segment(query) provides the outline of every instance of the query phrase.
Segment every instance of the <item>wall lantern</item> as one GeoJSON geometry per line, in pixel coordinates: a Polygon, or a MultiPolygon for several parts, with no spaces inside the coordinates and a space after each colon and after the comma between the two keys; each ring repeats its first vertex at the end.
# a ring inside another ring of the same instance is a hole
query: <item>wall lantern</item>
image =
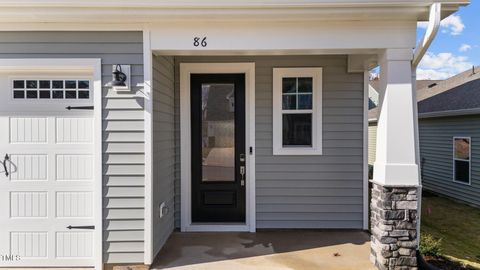
{"type": "Polygon", "coordinates": [[[109,84],[116,90],[129,90],[130,80],[129,81],[130,73],[130,65],[122,65],[118,64],[113,66],[113,73],[112,71],[113,76],[112,80],[109,84]]]}
{"type": "Polygon", "coordinates": [[[111,83],[112,86],[117,87],[124,87],[126,86],[125,82],[127,78],[126,74],[122,72],[122,70],[121,65],[116,64],[115,71],[113,72],[114,78],[111,83]]]}

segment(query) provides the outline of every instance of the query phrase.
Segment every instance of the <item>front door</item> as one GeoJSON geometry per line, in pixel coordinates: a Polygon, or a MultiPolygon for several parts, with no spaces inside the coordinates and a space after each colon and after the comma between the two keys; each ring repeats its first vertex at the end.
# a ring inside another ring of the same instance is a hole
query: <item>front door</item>
{"type": "Polygon", "coordinates": [[[191,102],[192,174],[192,222],[203,223],[225,222],[236,223],[245,223],[245,177],[246,173],[245,160],[245,74],[191,74],[191,102]]]}

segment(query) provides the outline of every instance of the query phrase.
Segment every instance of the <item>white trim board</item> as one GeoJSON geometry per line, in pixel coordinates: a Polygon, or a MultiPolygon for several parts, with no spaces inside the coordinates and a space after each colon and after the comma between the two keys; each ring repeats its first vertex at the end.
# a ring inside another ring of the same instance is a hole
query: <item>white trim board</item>
{"type": "Polygon", "coordinates": [[[53,58],[49,59],[43,58],[36,59],[32,58],[25,58],[23,59],[0,59],[0,71],[22,72],[35,71],[41,70],[47,72],[51,72],[64,70],[75,71],[80,71],[83,73],[87,70],[91,75],[91,81],[93,84],[94,124],[94,177],[98,180],[94,182],[94,215],[95,219],[94,244],[94,267],[99,270],[103,269],[103,213],[102,204],[103,196],[102,187],[103,183],[102,172],[102,87],[101,64],[101,59],[93,58],[71,58],[57,59],[53,58]]]}
{"type": "Polygon", "coordinates": [[[180,63],[180,102],[181,166],[181,231],[246,231],[255,232],[256,228],[255,173],[255,63],[180,63]],[[196,225],[191,222],[191,148],[190,89],[190,74],[194,73],[198,74],[221,73],[225,74],[232,73],[245,73],[245,88],[246,100],[245,105],[246,131],[246,163],[247,167],[246,186],[246,224],[208,224],[196,225]],[[249,147],[253,147],[251,155],[249,147]]]}
{"type": "Polygon", "coordinates": [[[152,84],[153,72],[152,55],[150,47],[150,31],[144,29],[143,34],[143,50],[144,86],[145,103],[144,116],[145,156],[145,200],[144,205],[145,209],[144,232],[145,239],[144,240],[144,263],[148,265],[152,264],[154,258],[153,249],[153,187],[152,189],[153,182],[153,97],[152,84]]]}
{"type": "Polygon", "coordinates": [[[369,171],[368,162],[368,113],[369,91],[369,81],[370,73],[367,69],[364,73],[364,87],[363,118],[363,229],[368,231],[369,227],[369,188],[368,169],[369,171]]]}

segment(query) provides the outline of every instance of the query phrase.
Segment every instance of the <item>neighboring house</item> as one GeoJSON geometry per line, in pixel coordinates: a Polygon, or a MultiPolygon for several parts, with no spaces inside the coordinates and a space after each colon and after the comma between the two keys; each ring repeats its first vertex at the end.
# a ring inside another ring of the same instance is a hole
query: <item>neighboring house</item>
{"type": "Polygon", "coordinates": [[[254,232],[258,229],[369,229],[367,156],[368,69],[381,66],[381,83],[389,94],[382,100],[385,113],[396,117],[380,119],[378,139],[384,142],[376,151],[383,159],[375,173],[372,212],[372,261],[382,269],[397,267],[415,267],[417,192],[419,188],[418,163],[415,157],[415,124],[411,75],[426,48],[419,45],[415,55],[417,21],[429,21],[431,26],[467,4],[467,0],[418,1],[347,0],[341,2],[318,0],[206,1],[106,1],[41,0],[20,2],[0,1],[0,130],[0,225],[0,254],[15,254],[23,259],[0,263],[17,267],[44,266],[70,267],[91,266],[101,269],[105,264],[138,263],[150,265],[173,231],[239,231],[254,232]],[[410,213],[401,223],[389,219],[382,206],[395,203],[391,192],[407,192],[410,203],[397,204],[396,217],[410,213]],[[382,237],[388,233],[382,223],[409,227],[409,236],[382,237]],[[381,252],[387,241],[411,248],[408,254],[381,252]],[[402,147],[396,147],[399,138],[404,138],[402,147]]]}
{"type": "MultiPolygon", "coordinates": [[[[417,95],[418,102],[419,128],[422,185],[425,189],[460,200],[473,205],[480,206],[480,144],[480,85],[480,69],[477,67],[442,81],[427,82],[423,88],[418,88],[417,95]]],[[[378,109],[371,109],[369,113],[369,129],[374,135],[378,116],[378,109]]],[[[375,147],[375,135],[369,138],[369,149],[375,147]]],[[[369,152],[369,164],[373,165],[374,157],[369,152]]]]}

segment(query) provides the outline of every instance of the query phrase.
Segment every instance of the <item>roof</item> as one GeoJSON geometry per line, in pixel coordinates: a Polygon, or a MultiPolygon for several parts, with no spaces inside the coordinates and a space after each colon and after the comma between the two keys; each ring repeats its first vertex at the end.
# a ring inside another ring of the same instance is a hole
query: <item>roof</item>
{"type": "Polygon", "coordinates": [[[459,86],[465,84],[470,81],[480,79],[480,68],[476,67],[474,72],[470,69],[454,76],[448,79],[441,81],[435,81],[436,85],[432,87],[428,87],[428,85],[423,87],[417,87],[418,91],[417,92],[417,101],[419,102],[430,98],[445,92],[450,91],[459,86]]]}
{"type": "Polygon", "coordinates": [[[422,89],[427,87],[428,86],[432,85],[437,84],[443,80],[417,80],[416,84],[417,88],[418,89],[422,89]]]}
{"type": "MultiPolygon", "coordinates": [[[[420,117],[427,117],[457,115],[462,115],[474,113],[480,113],[480,68],[476,66],[474,70],[468,70],[443,81],[423,81],[417,84],[417,90],[418,112],[420,117]]],[[[368,113],[368,118],[372,123],[378,119],[379,111],[378,107],[371,109],[368,113]]]]}
{"type": "Polygon", "coordinates": [[[429,93],[423,93],[422,97],[418,102],[418,113],[420,114],[438,112],[443,112],[464,110],[480,108],[480,73],[472,75],[470,78],[464,78],[468,81],[460,85],[453,86],[453,88],[449,88],[448,84],[440,90],[436,90],[437,86],[431,89],[423,89],[424,92],[434,92],[433,94],[429,93]]]}

